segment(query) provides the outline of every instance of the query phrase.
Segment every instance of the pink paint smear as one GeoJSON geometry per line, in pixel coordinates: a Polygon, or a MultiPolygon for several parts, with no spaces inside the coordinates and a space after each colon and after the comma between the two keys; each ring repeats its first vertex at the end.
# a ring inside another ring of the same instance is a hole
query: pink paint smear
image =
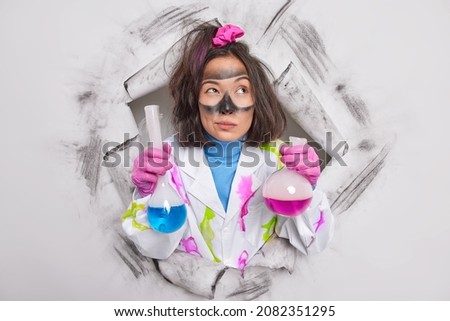
{"type": "Polygon", "coordinates": [[[324,223],[325,225],[325,220],[323,211],[320,211],[320,216],[319,220],[315,223],[314,224],[314,225],[318,224],[317,225],[315,229],[315,234],[324,223]]]}
{"type": "Polygon", "coordinates": [[[248,252],[245,250],[243,250],[243,251],[239,257],[238,260],[238,268],[241,272],[242,277],[243,276],[245,267],[247,266],[248,252]]]}
{"type": "Polygon", "coordinates": [[[199,253],[198,247],[196,243],[194,238],[191,235],[189,238],[183,239],[180,242],[183,247],[184,247],[186,252],[190,254],[196,254],[199,256],[201,256],[200,251],[199,253]]]}
{"type": "Polygon", "coordinates": [[[185,204],[190,204],[189,200],[187,197],[186,192],[185,194],[183,183],[182,183],[178,168],[177,166],[173,166],[171,173],[172,175],[171,174],[172,181],[175,186],[178,193],[183,200],[185,204]]]}
{"type": "Polygon", "coordinates": [[[241,209],[239,222],[241,230],[244,231],[246,230],[244,219],[244,216],[248,214],[248,202],[254,193],[254,191],[252,191],[252,177],[251,175],[249,176],[244,176],[239,183],[237,191],[241,201],[241,209]]]}

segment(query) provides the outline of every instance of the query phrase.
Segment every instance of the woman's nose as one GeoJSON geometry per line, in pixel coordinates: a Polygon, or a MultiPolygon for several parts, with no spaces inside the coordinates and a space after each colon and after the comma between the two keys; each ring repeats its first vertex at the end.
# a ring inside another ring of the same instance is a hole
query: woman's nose
{"type": "Polygon", "coordinates": [[[221,114],[222,114],[226,115],[231,114],[233,113],[233,109],[228,105],[230,104],[226,104],[225,106],[226,107],[220,110],[221,114]]]}
{"type": "Polygon", "coordinates": [[[222,114],[226,115],[231,114],[237,110],[237,106],[235,106],[230,97],[228,93],[226,93],[219,105],[219,112],[222,114]]]}

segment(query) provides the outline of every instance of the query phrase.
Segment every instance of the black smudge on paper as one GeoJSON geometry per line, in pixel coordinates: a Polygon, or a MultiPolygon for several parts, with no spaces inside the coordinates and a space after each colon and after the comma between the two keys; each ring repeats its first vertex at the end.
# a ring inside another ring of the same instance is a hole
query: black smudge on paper
{"type": "Polygon", "coordinates": [[[361,124],[363,125],[367,125],[370,121],[370,119],[368,109],[365,103],[360,97],[355,95],[351,95],[347,93],[343,93],[342,95],[342,99],[353,117],[361,124]]]}
{"type": "Polygon", "coordinates": [[[81,169],[80,168],[81,175],[85,178],[87,186],[90,188],[91,195],[95,195],[99,179],[101,163],[102,158],[101,151],[102,141],[99,135],[95,131],[91,131],[89,138],[89,142],[87,146],[83,146],[79,148],[78,153],[78,158],[81,169]]]}
{"type": "Polygon", "coordinates": [[[245,301],[253,300],[257,298],[265,293],[269,291],[270,287],[272,284],[272,279],[269,272],[266,270],[247,278],[244,276],[238,289],[231,293],[227,295],[227,299],[240,300],[247,300],[245,301]]]}
{"type": "Polygon", "coordinates": [[[102,166],[106,167],[109,174],[120,196],[124,206],[128,206],[132,192],[133,186],[131,182],[130,173],[118,164],[113,163],[110,167],[107,162],[110,162],[110,157],[119,152],[127,149],[138,137],[138,134],[120,144],[107,151],[104,155],[102,159],[102,166]]]}
{"type": "Polygon", "coordinates": [[[128,31],[132,34],[136,32],[140,37],[144,44],[151,44],[158,38],[183,24],[187,24],[187,22],[197,14],[209,8],[208,6],[198,8],[198,7],[190,5],[192,6],[170,7],[162,12],[160,15],[153,20],[147,22],[147,24],[145,25],[138,26],[136,31],[132,30],[128,31]]]}
{"type": "Polygon", "coordinates": [[[364,139],[358,144],[358,148],[360,151],[364,151],[368,152],[372,150],[376,145],[374,141],[368,139],[364,139]]]}
{"type": "Polygon", "coordinates": [[[119,152],[117,151],[122,151],[128,148],[131,144],[133,142],[138,138],[138,135],[135,135],[135,136],[127,140],[120,144],[109,150],[104,154],[103,159],[105,161],[107,161],[109,157],[110,156],[114,153],[119,152]]]}
{"type": "Polygon", "coordinates": [[[84,105],[91,102],[96,100],[97,98],[97,96],[95,92],[91,90],[86,90],[86,91],[79,93],[77,97],[77,100],[80,105],[84,105]]]}
{"type": "Polygon", "coordinates": [[[139,278],[142,274],[141,272],[137,270],[135,266],[130,262],[122,252],[115,247],[114,248],[114,249],[119,256],[128,267],[131,271],[135,277],[135,278],[139,278]]]}
{"type": "Polygon", "coordinates": [[[390,151],[390,145],[386,144],[381,150],[368,164],[353,180],[353,181],[346,185],[345,189],[341,192],[337,198],[333,201],[331,205],[331,209],[335,215],[345,212],[349,208],[353,205],[353,204],[360,196],[366,189],[381,170],[384,167],[386,158],[390,151]]]}
{"type": "Polygon", "coordinates": [[[139,251],[134,243],[130,240],[121,234],[117,233],[118,237],[120,240],[120,244],[117,244],[114,248],[116,252],[131,271],[136,278],[148,275],[151,269],[149,269],[152,259],[142,255],[139,251]]]}
{"type": "Polygon", "coordinates": [[[282,73],[279,78],[275,81],[275,86],[278,88],[280,96],[284,98],[284,105],[286,109],[291,115],[294,120],[321,146],[325,148],[332,148],[326,144],[326,132],[332,132],[335,140],[344,141],[342,135],[331,118],[298,69],[294,63],[290,62],[286,69],[282,73]]]}
{"type": "Polygon", "coordinates": [[[357,94],[349,93],[348,88],[346,84],[341,83],[341,84],[336,85],[335,89],[339,96],[342,100],[346,106],[353,118],[362,126],[366,126],[370,124],[370,114],[368,108],[366,104],[357,94]]]}
{"type": "Polygon", "coordinates": [[[124,206],[128,206],[130,202],[133,189],[131,181],[130,173],[124,170],[120,167],[108,167],[107,170],[115,187],[118,192],[124,206]]]}
{"type": "Polygon", "coordinates": [[[282,25],[282,35],[283,37],[291,48],[305,70],[315,83],[325,82],[325,73],[327,72],[328,68],[327,64],[329,61],[323,41],[318,33],[312,24],[306,21],[301,21],[295,16],[291,15],[282,25]]]}
{"type": "Polygon", "coordinates": [[[269,38],[268,41],[268,48],[271,45],[275,37],[278,33],[280,28],[278,27],[283,23],[280,23],[280,19],[284,16],[286,12],[293,3],[295,1],[291,0],[287,0],[285,4],[277,11],[264,31],[262,35],[258,41],[257,44],[259,44],[263,38],[269,38]]]}

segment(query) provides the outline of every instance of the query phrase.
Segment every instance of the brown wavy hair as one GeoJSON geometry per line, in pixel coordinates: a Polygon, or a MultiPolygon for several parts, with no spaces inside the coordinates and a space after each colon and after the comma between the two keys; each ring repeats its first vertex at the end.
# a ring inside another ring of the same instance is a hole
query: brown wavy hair
{"type": "Polygon", "coordinates": [[[241,41],[237,41],[220,48],[213,47],[212,40],[220,26],[219,22],[207,22],[199,25],[189,32],[181,41],[181,56],[175,65],[174,71],[171,75],[169,84],[170,92],[175,102],[172,117],[173,126],[178,135],[181,146],[201,146],[207,141],[203,134],[203,128],[201,123],[198,102],[200,86],[205,66],[211,60],[218,57],[233,56],[241,60],[246,68],[253,89],[254,113],[251,126],[247,134],[245,142],[251,145],[256,146],[278,138],[284,133],[286,126],[286,119],[281,104],[278,99],[272,83],[269,79],[269,75],[273,78],[271,71],[261,60],[251,54],[248,45],[241,41]]]}

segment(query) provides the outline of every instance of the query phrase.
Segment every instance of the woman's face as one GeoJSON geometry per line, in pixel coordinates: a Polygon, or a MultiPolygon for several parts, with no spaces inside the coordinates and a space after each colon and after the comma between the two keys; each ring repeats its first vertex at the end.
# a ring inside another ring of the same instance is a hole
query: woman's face
{"type": "Polygon", "coordinates": [[[201,121],[204,129],[212,136],[222,141],[232,141],[241,137],[247,133],[252,123],[254,112],[254,106],[253,91],[247,71],[243,63],[237,58],[233,56],[226,56],[213,59],[206,64],[200,88],[199,99],[199,109],[201,121]]]}

